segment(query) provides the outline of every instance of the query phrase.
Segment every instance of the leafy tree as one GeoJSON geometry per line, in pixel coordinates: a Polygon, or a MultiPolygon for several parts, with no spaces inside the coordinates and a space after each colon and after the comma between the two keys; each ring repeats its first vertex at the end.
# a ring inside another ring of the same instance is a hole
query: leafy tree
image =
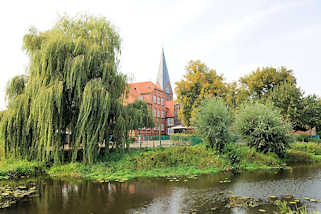
{"type": "Polygon", "coordinates": [[[279,85],[275,87],[269,94],[267,100],[272,102],[274,106],[278,107],[281,111],[283,117],[291,122],[294,130],[306,130],[310,128],[316,127],[320,127],[321,119],[321,104],[317,96],[313,95],[304,96],[304,92],[294,84],[284,82],[279,85]]]}
{"type": "Polygon", "coordinates": [[[215,70],[208,68],[205,64],[198,61],[190,61],[186,67],[186,73],[183,80],[176,82],[176,88],[177,100],[181,105],[179,116],[182,121],[185,125],[189,126],[192,118],[194,118],[202,101],[207,98],[216,97],[214,96],[223,97],[226,95],[227,88],[223,80],[223,76],[217,74],[215,70]]]}
{"type": "Polygon", "coordinates": [[[290,124],[283,119],[278,109],[270,105],[266,105],[259,103],[249,103],[241,106],[236,116],[236,119],[234,125],[234,130],[245,139],[247,140],[250,147],[254,147],[257,151],[266,153],[269,152],[275,152],[278,156],[283,157],[286,151],[289,146],[289,140],[286,135],[290,133],[291,128],[290,124]]]}
{"type": "Polygon", "coordinates": [[[236,82],[231,82],[233,83],[227,83],[226,86],[227,86],[226,91],[226,95],[225,100],[230,107],[234,110],[240,105],[243,103],[247,102],[249,99],[249,92],[245,88],[241,86],[236,82]]]}
{"type": "Polygon", "coordinates": [[[232,122],[232,115],[229,110],[228,106],[225,104],[221,98],[215,98],[215,97],[205,101],[201,106],[199,111],[195,117],[192,122],[201,136],[209,142],[211,149],[215,148],[219,153],[223,153],[225,145],[229,143],[230,139],[229,128],[232,122]]]}
{"type": "Polygon", "coordinates": [[[241,77],[239,81],[243,86],[244,88],[248,90],[251,97],[255,99],[261,99],[265,97],[274,87],[279,85],[284,82],[287,82],[291,84],[296,84],[296,79],[293,75],[293,71],[289,70],[284,67],[282,67],[278,69],[271,67],[262,67],[264,68],[259,68],[255,71],[248,75],[244,77],[241,77]]]}
{"type": "MultiPolygon", "coordinates": [[[[90,17],[85,15],[72,18],[65,16],[60,19],[52,29],[44,32],[39,32],[35,29],[31,29],[24,37],[24,48],[30,58],[30,64],[26,76],[15,77],[8,85],[7,96],[9,100],[8,109],[4,114],[1,123],[1,134],[4,138],[6,154],[12,153],[16,156],[21,156],[29,159],[63,161],[63,147],[66,142],[66,134],[70,134],[70,144],[73,160],[77,159],[77,153],[81,149],[83,153],[83,162],[92,163],[97,159],[100,149],[99,144],[112,135],[115,142],[121,147],[128,136],[128,130],[138,125],[131,122],[137,120],[141,122],[150,121],[151,114],[143,114],[135,111],[135,105],[123,106],[123,101],[126,96],[126,76],[118,71],[118,67],[120,51],[120,37],[112,25],[103,18],[90,17]]],[[[146,126],[151,124],[138,124],[146,126]]]]}
{"type": "Polygon", "coordinates": [[[316,127],[317,130],[321,130],[321,105],[320,98],[315,95],[309,95],[303,99],[303,114],[302,119],[303,117],[304,122],[309,129],[316,127]]]}
{"type": "Polygon", "coordinates": [[[305,117],[303,113],[304,111],[304,102],[303,104],[304,96],[303,91],[295,85],[290,83],[285,82],[275,87],[269,92],[268,97],[268,101],[273,103],[273,105],[279,108],[282,115],[284,119],[288,120],[291,122],[293,129],[297,130],[301,130],[306,128],[305,117]]]}

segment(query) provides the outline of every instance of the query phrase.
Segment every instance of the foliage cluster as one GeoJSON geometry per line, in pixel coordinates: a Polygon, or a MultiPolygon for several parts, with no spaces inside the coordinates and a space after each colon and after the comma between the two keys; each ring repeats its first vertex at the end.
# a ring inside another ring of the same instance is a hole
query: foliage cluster
{"type": "Polygon", "coordinates": [[[177,167],[181,167],[196,166],[200,168],[206,168],[213,165],[218,168],[224,168],[224,160],[220,159],[214,152],[210,152],[206,150],[202,146],[198,146],[190,147],[185,146],[183,147],[176,147],[169,149],[161,149],[155,152],[155,151],[146,152],[138,156],[133,156],[128,160],[132,165],[133,169],[138,170],[149,170],[155,168],[177,167]]]}
{"type": "Polygon", "coordinates": [[[238,166],[240,164],[241,160],[241,150],[239,146],[233,143],[228,143],[230,144],[225,145],[224,149],[224,153],[226,157],[227,160],[234,166],[238,166]]]}
{"type": "Polygon", "coordinates": [[[290,124],[283,120],[278,110],[271,106],[258,103],[254,103],[252,104],[242,105],[237,113],[234,125],[234,129],[244,138],[247,140],[249,146],[254,148],[258,151],[266,153],[269,152],[273,152],[282,157],[285,155],[286,150],[289,146],[289,140],[287,136],[290,132],[291,128],[290,124]]]}
{"type": "Polygon", "coordinates": [[[44,170],[45,172],[45,166],[43,163],[32,161],[34,162],[30,162],[25,160],[3,160],[1,161],[0,162],[0,180],[3,179],[15,179],[17,178],[34,176],[41,174],[44,170]]]}
{"type": "Polygon", "coordinates": [[[249,92],[250,96],[257,99],[261,99],[267,96],[272,89],[281,84],[284,83],[296,84],[296,79],[293,75],[293,71],[289,70],[284,67],[282,67],[278,69],[271,67],[264,67],[260,68],[256,68],[258,69],[250,74],[240,78],[240,82],[249,92]]]}
{"type": "Polygon", "coordinates": [[[209,68],[204,64],[199,61],[190,61],[186,67],[186,73],[184,77],[185,79],[181,81],[176,83],[176,88],[177,100],[181,105],[179,113],[183,123],[189,126],[191,121],[191,119],[195,118],[195,114],[198,110],[198,108],[204,99],[209,98],[215,96],[220,96],[225,94],[226,87],[223,81],[223,76],[217,74],[215,70],[209,68]]]}
{"type": "Polygon", "coordinates": [[[248,102],[258,102],[265,103],[269,102],[280,109],[281,114],[283,118],[290,121],[294,130],[306,130],[312,127],[317,127],[317,131],[321,130],[321,106],[320,97],[313,95],[305,96],[303,91],[295,84],[297,82],[292,70],[282,67],[278,68],[270,67],[265,67],[259,68],[235,82],[229,83],[225,82],[222,75],[217,75],[216,71],[207,67],[205,64],[199,61],[192,61],[187,64],[185,78],[176,83],[176,90],[178,101],[181,105],[179,115],[185,125],[189,125],[199,110],[202,100],[214,97],[221,97],[231,108],[234,112],[241,105],[248,102]],[[215,75],[210,75],[215,71],[215,75]]]}
{"type": "Polygon", "coordinates": [[[197,117],[192,121],[193,127],[194,125],[201,136],[208,141],[211,148],[215,148],[219,153],[224,153],[224,146],[231,142],[231,137],[229,132],[229,128],[232,122],[232,115],[228,107],[222,99],[214,97],[205,101],[200,108],[199,112],[197,113],[197,117]]]}
{"type": "Polygon", "coordinates": [[[270,102],[275,106],[279,108],[283,117],[291,122],[294,130],[306,130],[311,127],[316,127],[319,131],[321,123],[321,105],[320,98],[315,95],[304,96],[304,92],[293,83],[284,82],[278,85],[271,90],[269,92],[266,100],[270,102]]]}
{"type": "Polygon", "coordinates": [[[312,139],[311,136],[310,136],[307,134],[301,134],[297,136],[295,136],[295,137],[297,141],[302,142],[309,142],[310,139],[312,139]]]}
{"type": "Polygon", "coordinates": [[[124,101],[128,89],[125,75],[118,71],[120,51],[120,38],[114,27],[106,19],[87,16],[81,16],[73,18],[65,16],[61,18],[53,28],[44,32],[40,32],[33,28],[24,36],[24,48],[30,58],[30,64],[26,75],[16,77],[11,80],[6,91],[8,103],[8,109],[2,114],[1,127],[1,134],[4,139],[6,156],[11,153],[18,157],[27,158],[31,160],[51,161],[60,162],[64,161],[63,149],[69,135],[69,146],[72,150],[72,159],[76,160],[79,148],[83,151],[83,162],[92,163],[97,160],[100,149],[99,143],[108,145],[109,136],[113,136],[114,146],[121,149],[127,140],[129,131],[136,128],[153,126],[152,117],[145,103],[140,102],[124,106],[124,101]]]}
{"type": "Polygon", "coordinates": [[[283,162],[283,160],[278,157],[275,153],[268,152],[268,153],[257,152],[255,148],[251,148],[247,146],[239,146],[241,157],[240,168],[247,169],[255,169],[259,167],[276,167],[280,166],[283,162]]]}
{"type": "Polygon", "coordinates": [[[314,142],[304,143],[300,143],[299,142],[291,144],[291,148],[295,150],[306,152],[316,155],[321,155],[321,144],[319,143],[314,142]]]}

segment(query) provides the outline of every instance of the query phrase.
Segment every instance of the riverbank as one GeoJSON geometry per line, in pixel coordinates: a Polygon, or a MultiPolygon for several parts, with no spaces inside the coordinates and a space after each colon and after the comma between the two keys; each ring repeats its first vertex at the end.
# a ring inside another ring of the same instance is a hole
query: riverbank
{"type": "Polygon", "coordinates": [[[0,161],[0,179],[11,179],[29,177],[45,173],[52,177],[63,178],[76,178],[94,180],[101,182],[114,181],[125,181],[129,179],[141,177],[156,177],[179,176],[186,176],[204,174],[211,174],[223,171],[241,171],[263,169],[277,169],[287,167],[291,164],[308,164],[316,162],[321,162],[321,144],[315,143],[294,143],[289,150],[285,158],[281,159],[272,153],[262,154],[244,145],[238,147],[238,152],[231,155],[218,155],[213,151],[206,149],[204,145],[192,146],[183,146],[168,148],[161,148],[138,150],[133,150],[127,153],[122,154],[118,153],[112,153],[108,156],[108,160],[102,161],[92,165],[85,165],[81,163],[69,163],[61,165],[45,166],[47,165],[37,162],[30,162],[22,160],[0,161]],[[238,156],[240,162],[236,164],[230,160],[238,156]]]}

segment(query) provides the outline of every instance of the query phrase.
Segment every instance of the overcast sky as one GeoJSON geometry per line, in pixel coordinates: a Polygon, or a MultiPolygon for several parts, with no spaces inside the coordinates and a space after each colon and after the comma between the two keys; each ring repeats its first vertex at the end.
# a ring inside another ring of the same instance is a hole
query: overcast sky
{"type": "Polygon", "coordinates": [[[66,13],[72,16],[80,12],[105,17],[115,25],[122,39],[121,72],[135,75],[135,81],[156,81],[156,76],[160,60],[161,48],[164,47],[172,88],[175,82],[181,80],[185,72],[184,68],[189,60],[195,60],[199,59],[210,67],[216,69],[218,73],[222,73],[227,81],[237,80],[241,76],[249,73],[259,66],[285,66],[289,69],[293,69],[299,85],[306,93],[321,95],[321,72],[319,63],[321,62],[321,1],[317,0],[223,0],[197,0],[189,1],[159,0],[124,0],[104,1],[89,0],[85,1],[75,0],[36,1],[32,0],[24,1],[11,0],[2,2],[0,8],[0,63],[1,68],[0,89],[0,110],[5,108],[4,92],[7,83],[13,76],[24,73],[28,63],[28,59],[22,48],[22,39],[29,27],[34,26],[41,31],[51,28],[57,20],[59,15],[66,13]]]}

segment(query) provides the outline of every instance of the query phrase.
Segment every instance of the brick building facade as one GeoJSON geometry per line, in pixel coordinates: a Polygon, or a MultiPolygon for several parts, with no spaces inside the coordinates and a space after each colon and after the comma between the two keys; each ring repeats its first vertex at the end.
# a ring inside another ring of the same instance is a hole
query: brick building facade
{"type": "Polygon", "coordinates": [[[160,65],[159,70],[157,76],[156,84],[150,81],[146,82],[141,82],[133,83],[129,85],[129,90],[128,97],[125,103],[132,103],[138,100],[142,100],[146,102],[148,106],[152,111],[153,117],[156,122],[156,127],[152,129],[148,128],[139,129],[132,132],[134,136],[144,136],[169,135],[169,128],[173,127],[177,122],[175,124],[175,110],[174,108],[175,104],[173,100],[173,93],[168,72],[164,52],[164,50],[162,50],[160,65]]]}

